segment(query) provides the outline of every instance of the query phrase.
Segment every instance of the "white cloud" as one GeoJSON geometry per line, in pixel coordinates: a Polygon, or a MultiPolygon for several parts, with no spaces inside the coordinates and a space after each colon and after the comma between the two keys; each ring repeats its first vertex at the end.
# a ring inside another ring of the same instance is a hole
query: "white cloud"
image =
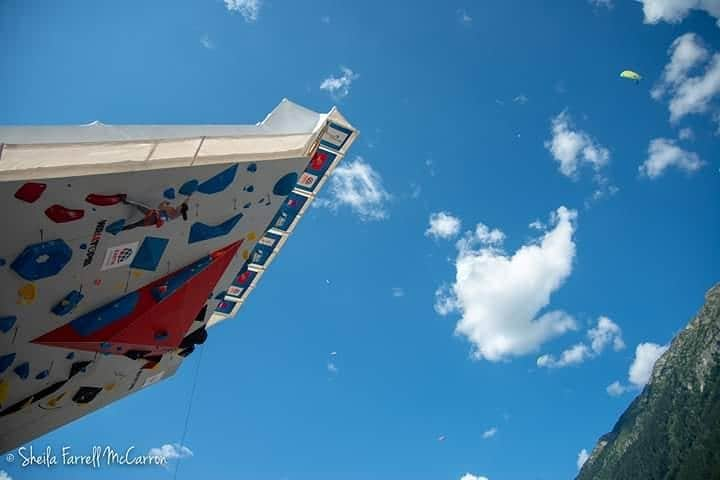
{"type": "Polygon", "coordinates": [[[622,339],[620,327],[607,317],[603,316],[598,318],[597,326],[588,330],[587,335],[590,342],[590,346],[583,343],[579,343],[563,351],[558,360],[552,354],[544,354],[537,359],[536,363],[538,367],[555,368],[560,368],[581,363],[602,353],[606,346],[612,343],[613,347],[616,351],[623,349],[625,345],[622,339]]]}
{"type": "Polygon", "coordinates": [[[674,122],[689,114],[706,112],[712,107],[712,102],[720,93],[720,53],[715,53],[711,58],[710,53],[696,34],[692,33],[687,33],[674,40],[669,49],[670,61],[665,67],[661,79],[651,92],[652,97],[658,100],[668,93],[670,97],[669,102],[670,120],[674,122]],[[690,74],[704,64],[705,70],[694,76],[690,74]]]}
{"type": "Polygon", "coordinates": [[[262,5],[262,0],[224,0],[227,10],[240,13],[247,22],[255,22],[258,18],[260,9],[262,5]]]}
{"type": "Polygon", "coordinates": [[[614,5],[613,4],[613,0],[589,0],[589,3],[596,7],[603,7],[608,9],[612,9],[614,5]]]}
{"type": "Polygon", "coordinates": [[[575,177],[581,164],[589,164],[597,173],[610,161],[610,153],[608,149],[599,144],[587,133],[574,127],[572,120],[567,111],[563,111],[552,119],[552,139],[545,142],[545,146],[551,153],[553,157],[559,164],[559,169],[562,174],[569,177],[575,177]]]}
{"type": "Polygon", "coordinates": [[[331,362],[328,362],[327,367],[328,372],[332,373],[333,374],[337,374],[339,370],[335,363],[331,362]]]}
{"type": "Polygon", "coordinates": [[[652,343],[642,343],[637,346],[634,360],[629,370],[628,377],[630,382],[638,388],[645,386],[649,380],[656,361],[669,347],[667,344],[663,346],[652,343]]]}
{"type": "Polygon", "coordinates": [[[483,432],[482,437],[484,439],[488,439],[494,437],[497,433],[499,428],[495,427],[491,427],[491,428],[483,432]]]}
{"type": "Polygon", "coordinates": [[[488,477],[475,475],[470,473],[467,473],[462,476],[460,480],[489,480],[488,477]]]}
{"type": "Polygon", "coordinates": [[[560,359],[558,360],[552,355],[548,354],[544,354],[537,359],[536,363],[538,367],[559,368],[582,363],[592,355],[591,350],[584,344],[580,343],[562,352],[560,359]]]}
{"type": "Polygon", "coordinates": [[[164,457],[167,461],[193,456],[193,452],[187,447],[176,443],[174,444],[165,444],[158,448],[151,448],[148,453],[148,455],[153,456],[159,456],[164,457]]]}
{"type": "Polygon", "coordinates": [[[338,99],[344,98],[349,94],[351,85],[352,85],[353,81],[359,78],[359,74],[354,73],[351,69],[343,66],[340,67],[341,73],[338,77],[332,76],[332,75],[322,81],[320,85],[320,89],[328,92],[333,98],[338,99]]]}
{"type": "Polygon", "coordinates": [[[693,140],[694,138],[694,133],[692,129],[688,127],[684,128],[682,128],[678,133],[678,135],[679,139],[684,140],[693,140]]]}
{"type": "Polygon", "coordinates": [[[6,471],[2,470],[0,470],[0,480],[12,480],[12,478],[6,471]]]}
{"type": "Polygon", "coordinates": [[[523,94],[520,94],[513,98],[513,102],[522,105],[526,104],[529,100],[527,96],[523,94]]]}
{"type": "Polygon", "coordinates": [[[529,228],[531,228],[535,230],[543,230],[546,228],[543,222],[542,222],[538,219],[537,219],[529,224],[529,228]]]}
{"type": "Polygon", "coordinates": [[[454,285],[439,288],[436,294],[435,310],[443,316],[457,310],[461,315],[454,332],[468,338],[473,345],[475,358],[497,361],[535,351],[545,341],[576,328],[574,319],[563,311],[557,310],[540,313],[550,302],[550,297],[570,275],[575,254],[574,236],[577,212],[560,206],[551,218],[552,229],[544,232],[542,236],[521,247],[513,255],[505,254],[496,241],[505,236],[498,230],[489,231],[484,225],[457,242],[456,276],[454,285]]]}
{"type": "Polygon", "coordinates": [[[588,331],[588,336],[591,341],[591,347],[594,353],[600,354],[609,343],[612,343],[614,351],[622,350],[625,346],[624,342],[621,335],[621,330],[619,326],[606,316],[599,317],[597,326],[588,331]]]}
{"type": "Polygon", "coordinates": [[[611,396],[617,396],[621,395],[627,390],[625,386],[622,385],[619,381],[615,381],[607,387],[606,388],[607,393],[611,396]]]}
{"type": "Polygon", "coordinates": [[[578,471],[580,470],[585,463],[589,457],[589,454],[586,449],[580,449],[582,450],[578,453],[577,462],[576,461],[578,471]]]}
{"type": "Polygon", "coordinates": [[[210,39],[208,34],[203,34],[200,39],[200,42],[203,47],[207,49],[211,49],[216,48],[214,44],[210,39]]]}
{"type": "Polygon", "coordinates": [[[471,24],[473,20],[473,18],[463,9],[461,9],[457,11],[458,19],[462,24],[467,25],[471,24]]]}
{"type": "Polygon", "coordinates": [[[399,287],[393,287],[392,290],[392,296],[397,298],[402,297],[405,295],[404,289],[399,287]]]}
{"type": "Polygon", "coordinates": [[[720,2],[717,0],[636,0],[643,4],[644,22],[650,24],[655,24],[664,21],[670,23],[679,23],[689,14],[690,10],[701,10],[718,19],[718,24],[720,27],[720,2]]]}
{"type": "Polygon", "coordinates": [[[642,389],[648,382],[652,374],[653,368],[656,362],[668,349],[670,345],[660,345],[648,342],[639,344],[636,348],[634,359],[628,371],[628,385],[623,385],[618,381],[614,382],[606,388],[608,394],[612,396],[617,396],[627,391],[635,389],[642,389]]]}
{"type": "Polygon", "coordinates": [[[425,235],[429,237],[448,239],[457,235],[461,227],[461,220],[447,212],[438,212],[436,213],[432,213],[429,218],[429,226],[425,232],[425,235]]]}
{"type": "Polygon", "coordinates": [[[330,180],[329,193],[332,199],[316,199],[315,205],[329,208],[334,211],[345,204],[363,220],[381,220],[387,218],[386,203],[392,196],[383,188],[381,176],[361,157],[357,157],[353,160],[336,168],[330,180]]]}
{"type": "Polygon", "coordinates": [[[639,173],[653,179],[662,175],[667,168],[674,167],[689,172],[693,172],[701,168],[704,164],[697,154],[692,152],[687,151],[676,145],[672,139],[657,138],[650,141],[648,149],[648,157],[639,168],[639,173]]]}

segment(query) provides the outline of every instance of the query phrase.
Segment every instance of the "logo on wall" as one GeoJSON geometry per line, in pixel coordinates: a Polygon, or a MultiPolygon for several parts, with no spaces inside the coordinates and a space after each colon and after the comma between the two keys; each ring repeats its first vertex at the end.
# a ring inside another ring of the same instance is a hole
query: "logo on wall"
{"type": "Polygon", "coordinates": [[[129,266],[132,262],[137,252],[138,246],[138,241],[109,248],[106,252],[105,258],[101,270],[106,270],[125,266],[129,266]]]}
{"type": "Polygon", "coordinates": [[[92,262],[98,245],[102,237],[106,222],[106,220],[102,220],[97,223],[94,233],[90,242],[88,246],[86,256],[83,265],[85,267],[89,266],[92,262]]]}

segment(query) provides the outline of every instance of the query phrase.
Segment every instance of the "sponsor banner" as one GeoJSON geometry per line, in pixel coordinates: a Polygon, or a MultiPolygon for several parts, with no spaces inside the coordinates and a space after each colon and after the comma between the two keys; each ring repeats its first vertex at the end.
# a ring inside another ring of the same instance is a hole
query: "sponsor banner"
{"type": "Polygon", "coordinates": [[[340,151],[351,135],[353,131],[332,122],[331,121],[321,139],[321,145],[323,145],[340,151]]]}
{"type": "Polygon", "coordinates": [[[129,266],[134,259],[138,249],[138,242],[134,242],[113,247],[108,248],[101,269],[102,271],[120,267],[129,266]]]}
{"type": "Polygon", "coordinates": [[[298,181],[296,188],[303,191],[310,192],[316,191],[325,175],[338,156],[331,152],[320,149],[318,149],[312,157],[305,170],[301,175],[298,181]]]}
{"type": "Polygon", "coordinates": [[[298,214],[307,200],[307,197],[292,192],[286,199],[271,222],[268,228],[274,228],[286,232],[288,231],[293,223],[296,219],[298,214]]]}

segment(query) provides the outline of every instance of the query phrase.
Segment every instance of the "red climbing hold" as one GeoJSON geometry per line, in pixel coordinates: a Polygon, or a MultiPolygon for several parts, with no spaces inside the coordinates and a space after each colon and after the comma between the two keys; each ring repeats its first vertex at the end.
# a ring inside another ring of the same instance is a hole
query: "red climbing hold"
{"type": "Polygon", "coordinates": [[[45,214],[52,220],[57,223],[65,223],[70,222],[81,219],[84,215],[84,210],[80,209],[69,209],[57,204],[55,204],[45,210],[45,214]]]}
{"type": "Polygon", "coordinates": [[[115,205],[121,202],[126,198],[126,194],[103,195],[101,194],[88,194],[85,200],[89,203],[99,206],[108,206],[115,205]]]}
{"type": "Polygon", "coordinates": [[[46,188],[46,184],[30,182],[26,183],[17,190],[14,196],[19,199],[29,203],[32,203],[39,199],[42,194],[46,188]]]}

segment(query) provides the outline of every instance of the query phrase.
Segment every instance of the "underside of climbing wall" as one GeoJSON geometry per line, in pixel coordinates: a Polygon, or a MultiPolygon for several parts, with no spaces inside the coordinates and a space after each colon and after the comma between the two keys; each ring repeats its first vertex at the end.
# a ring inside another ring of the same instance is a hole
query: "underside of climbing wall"
{"type": "Polygon", "coordinates": [[[0,224],[4,227],[0,248],[0,452],[11,450],[52,430],[174,374],[183,360],[207,339],[207,328],[236,315],[358,133],[335,109],[319,115],[284,99],[265,120],[255,125],[203,126],[110,126],[95,122],[84,126],[0,127],[0,224]]]}

